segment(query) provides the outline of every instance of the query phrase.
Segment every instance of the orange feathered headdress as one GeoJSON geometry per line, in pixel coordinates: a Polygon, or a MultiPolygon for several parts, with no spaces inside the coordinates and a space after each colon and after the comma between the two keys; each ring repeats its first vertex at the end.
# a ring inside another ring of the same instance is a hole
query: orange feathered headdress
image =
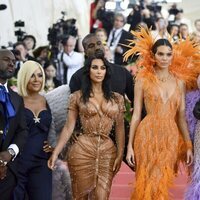
{"type": "MultiPolygon", "coordinates": [[[[172,73],[179,78],[185,81],[187,89],[193,89],[197,87],[197,83],[196,82],[197,78],[200,73],[200,47],[195,41],[188,37],[186,40],[180,39],[175,43],[171,42],[173,49],[173,59],[171,65],[169,69],[171,73],[172,73]]],[[[149,74],[154,75],[154,67],[155,63],[154,56],[152,52],[152,48],[155,40],[152,36],[151,31],[145,28],[141,27],[138,31],[131,31],[131,33],[134,37],[133,41],[129,39],[130,43],[128,46],[130,49],[124,53],[124,60],[127,60],[131,56],[136,54],[140,56],[137,61],[137,65],[139,68],[146,69],[142,71],[144,71],[149,74]]],[[[170,37],[169,40],[170,42],[170,37]]]]}

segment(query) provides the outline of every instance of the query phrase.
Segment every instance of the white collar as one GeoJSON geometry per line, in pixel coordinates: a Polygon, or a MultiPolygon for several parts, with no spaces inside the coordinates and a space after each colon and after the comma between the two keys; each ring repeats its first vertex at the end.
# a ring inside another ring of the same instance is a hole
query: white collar
{"type": "Polygon", "coordinates": [[[123,27],[122,28],[116,29],[114,27],[113,32],[114,30],[116,35],[116,33],[120,33],[122,31],[123,27]]]}

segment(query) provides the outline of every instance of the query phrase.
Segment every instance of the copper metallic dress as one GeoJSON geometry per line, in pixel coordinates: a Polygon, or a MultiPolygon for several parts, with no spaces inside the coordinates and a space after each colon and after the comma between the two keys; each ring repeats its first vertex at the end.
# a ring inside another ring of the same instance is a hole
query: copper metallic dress
{"type": "MultiPolygon", "coordinates": [[[[79,90],[70,96],[70,100],[69,109],[76,111],[79,115],[81,122],[83,130],[83,134],[79,136],[77,141],[73,144],[68,153],[68,164],[72,182],[73,199],[80,199],[88,195],[89,195],[90,199],[96,199],[95,196],[101,196],[101,199],[104,200],[108,199],[114,174],[113,173],[113,166],[115,159],[117,155],[117,148],[109,137],[109,134],[112,128],[113,124],[117,124],[119,120],[123,120],[124,112],[124,100],[122,96],[114,92],[115,100],[114,100],[108,102],[104,101],[100,109],[96,105],[90,101],[85,104],[81,101],[81,94],[79,90]]],[[[120,134],[124,134],[124,127],[117,127],[116,131],[117,130],[121,132],[120,134]]]]}
{"type": "Polygon", "coordinates": [[[167,99],[162,98],[159,85],[146,78],[144,81],[144,101],[147,113],[146,117],[140,123],[135,134],[134,143],[134,150],[136,162],[136,178],[135,189],[132,195],[131,199],[138,200],[166,200],[170,199],[168,188],[172,185],[174,176],[175,176],[174,170],[178,159],[180,133],[176,121],[176,114],[180,104],[181,100],[181,91],[178,84],[178,80],[175,88],[172,88],[173,92],[171,96],[167,99]]]}

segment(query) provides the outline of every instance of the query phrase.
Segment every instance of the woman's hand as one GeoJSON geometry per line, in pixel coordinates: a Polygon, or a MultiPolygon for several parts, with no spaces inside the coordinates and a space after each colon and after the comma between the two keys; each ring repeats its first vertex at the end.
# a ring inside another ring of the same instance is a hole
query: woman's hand
{"type": "Polygon", "coordinates": [[[122,161],[122,156],[117,156],[117,158],[116,158],[114,163],[113,168],[114,175],[118,174],[117,173],[120,169],[122,161]]]}
{"type": "Polygon", "coordinates": [[[135,168],[135,161],[134,152],[132,146],[128,146],[127,149],[127,153],[126,158],[127,162],[130,167],[135,168]]]}
{"type": "Polygon", "coordinates": [[[191,149],[188,149],[187,152],[187,158],[186,163],[189,167],[193,162],[193,154],[191,149]]]}
{"type": "Polygon", "coordinates": [[[49,159],[47,165],[48,163],[48,167],[52,170],[54,170],[56,168],[55,163],[58,157],[58,154],[57,156],[54,152],[49,159]]]}
{"type": "Polygon", "coordinates": [[[52,153],[54,149],[51,145],[49,145],[48,141],[44,141],[43,151],[47,153],[50,153],[48,152],[52,153]]]}

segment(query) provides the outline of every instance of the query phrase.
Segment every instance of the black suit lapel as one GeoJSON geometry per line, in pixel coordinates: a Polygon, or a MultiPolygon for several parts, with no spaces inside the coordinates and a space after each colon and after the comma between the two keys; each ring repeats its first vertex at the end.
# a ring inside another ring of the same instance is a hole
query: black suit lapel
{"type": "Polygon", "coordinates": [[[125,33],[126,33],[125,30],[122,29],[122,33],[120,38],[119,43],[124,43],[125,33]]]}
{"type": "Polygon", "coordinates": [[[3,113],[4,113],[3,107],[1,103],[0,104],[0,112],[3,113]]]}
{"type": "Polygon", "coordinates": [[[1,103],[0,106],[0,151],[1,151],[3,139],[3,133],[5,126],[5,121],[3,107],[1,103]]]}
{"type": "Polygon", "coordinates": [[[8,88],[10,96],[10,99],[15,109],[16,112],[16,114],[19,106],[19,101],[17,101],[15,92],[13,91],[11,90],[13,89],[8,88]]]}

